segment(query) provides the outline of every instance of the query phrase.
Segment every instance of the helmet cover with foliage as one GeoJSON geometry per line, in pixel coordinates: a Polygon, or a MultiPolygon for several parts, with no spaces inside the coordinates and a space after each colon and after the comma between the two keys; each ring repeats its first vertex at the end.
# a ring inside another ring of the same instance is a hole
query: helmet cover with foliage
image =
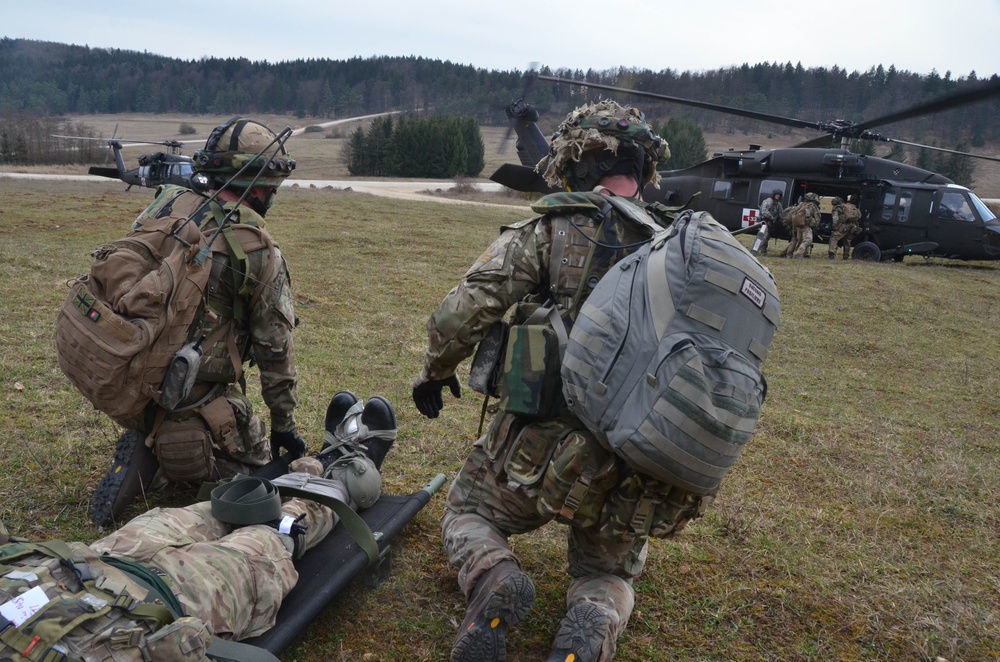
{"type": "Polygon", "coordinates": [[[214,189],[227,184],[234,187],[245,188],[252,185],[278,187],[295,167],[296,162],[290,158],[283,145],[276,142],[276,134],[261,123],[237,116],[213,130],[203,149],[196,152],[193,158],[194,169],[208,177],[214,189]]]}
{"type": "Polygon", "coordinates": [[[804,201],[809,202],[820,203],[820,198],[817,194],[813,192],[809,192],[804,195],[804,201]]]}
{"type": "Polygon", "coordinates": [[[576,191],[592,190],[603,177],[615,174],[633,174],[641,185],[652,184],[658,187],[660,177],[655,166],[665,163],[670,155],[668,144],[646,123],[643,113],[633,107],[623,107],[610,99],[578,108],[570,113],[557,129],[550,146],[549,154],[539,162],[535,168],[551,186],[563,186],[576,191]]]}

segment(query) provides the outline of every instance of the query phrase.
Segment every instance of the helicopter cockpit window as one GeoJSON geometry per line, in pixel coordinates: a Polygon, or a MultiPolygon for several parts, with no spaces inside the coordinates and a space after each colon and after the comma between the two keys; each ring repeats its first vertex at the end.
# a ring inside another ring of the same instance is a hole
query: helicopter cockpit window
{"type": "Polygon", "coordinates": [[[966,198],[962,193],[955,191],[947,191],[941,196],[941,200],[939,204],[937,213],[940,218],[973,222],[975,221],[975,216],[966,198]]]}
{"type": "Polygon", "coordinates": [[[984,221],[989,221],[997,218],[996,214],[979,199],[976,195],[972,195],[972,201],[974,206],[980,217],[984,221]]]}

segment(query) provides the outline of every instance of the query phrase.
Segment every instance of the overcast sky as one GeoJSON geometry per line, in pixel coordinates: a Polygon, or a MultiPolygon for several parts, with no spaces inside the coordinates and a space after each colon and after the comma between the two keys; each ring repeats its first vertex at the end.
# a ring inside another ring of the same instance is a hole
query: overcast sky
{"type": "Polygon", "coordinates": [[[922,74],[951,71],[955,79],[975,71],[980,78],[1000,72],[1000,0],[965,0],[943,3],[936,0],[837,0],[831,3],[797,0],[640,0],[614,2],[591,0],[560,1],[550,0],[383,0],[376,2],[341,2],[337,0],[288,0],[279,3],[248,0],[204,0],[81,2],[77,0],[29,0],[4,7],[2,36],[147,52],[190,60],[205,56],[246,58],[271,62],[311,58],[340,60],[376,56],[420,56],[495,70],[526,70],[533,61],[555,68],[606,69],[619,67],[699,71],[768,61],[864,71],[879,64],[922,74]]]}

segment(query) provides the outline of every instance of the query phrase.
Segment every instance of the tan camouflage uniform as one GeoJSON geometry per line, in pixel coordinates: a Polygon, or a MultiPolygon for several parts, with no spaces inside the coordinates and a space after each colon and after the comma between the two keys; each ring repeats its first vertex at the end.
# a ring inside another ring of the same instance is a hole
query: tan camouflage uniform
{"type": "Polygon", "coordinates": [[[857,208],[850,203],[843,203],[839,205],[834,205],[832,209],[832,230],[829,245],[829,253],[835,256],[839,246],[843,243],[843,260],[850,259],[851,239],[860,231],[858,218],[858,214],[848,213],[847,207],[851,207],[856,212],[857,208]]]}
{"type": "MultiPolygon", "coordinates": [[[[208,660],[204,653],[211,634],[235,641],[259,635],[274,626],[281,602],[299,579],[289,551],[275,529],[264,524],[235,528],[212,517],[210,501],[182,508],[153,509],[91,545],[76,542],[61,546],[74,559],[85,563],[94,583],[88,589],[93,620],[60,630],[53,626],[80,616],[78,580],[60,558],[37,553],[6,562],[7,574],[0,579],[0,602],[37,584],[50,596],[65,596],[68,613],[54,597],[45,608],[38,632],[68,647],[72,659],[132,661],[149,660],[208,660]],[[137,624],[130,612],[148,593],[130,574],[102,560],[109,556],[143,564],[162,577],[180,604],[185,616],[161,627],[147,620],[137,624]],[[107,618],[98,618],[103,613],[93,600],[112,601],[116,595],[128,598],[123,609],[105,609],[107,618]]],[[[308,528],[302,543],[307,550],[323,539],[337,523],[337,516],[328,508],[308,499],[284,499],[282,514],[304,518],[299,522],[308,528]]],[[[310,457],[294,461],[290,469],[314,476],[322,475],[323,467],[318,459],[310,457]]],[[[6,637],[0,643],[0,658],[10,650],[4,646],[23,643],[6,637]]],[[[6,530],[0,522],[0,544],[6,543],[6,530]]],[[[44,543],[45,548],[59,550],[62,543],[44,543]]],[[[31,640],[30,633],[17,632],[17,636],[31,640]]],[[[42,652],[48,644],[48,639],[38,648],[42,652]]],[[[18,630],[31,628],[30,621],[18,630]]]]}
{"type": "MultiPolygon", "coordinates": [[[[451,562],[459,567],[458,582],[468,599],[479,577],[505,559],[520,563],[508,543],[509,536],[534,530],[555,518],[568,524],[568,573],[573,578],[567,594],[567,610],[585,601],[599,606],[608,616],[612,627],[601,659],[613,658],[616,640],[626,626],[634,604],[633,579],[641,573],[646,559],[647,537],[627,534],[614,507],[630,485],[622,461],[601,447],[578,419],[567,412],[546,420],[530,419],[507,413],[500,413],[485,436],[478,440],[449,491],[442,526],[444,546],[451,562]],[[569,498],[567,491],[585,471],[591,476],[587,491],[569,498]]],[[[429,345],[420,379],[442,380],[453,375],[459,363],[471,354],[490,326],[516,304],[547,299],[554,216],[544,216],[508,227],[475,263],[428,321],[429,345]]],[[[572,294],[581,284],[578,275],[576,281],[551,287],[567,325],[576,318],[579,304],[571,305],[572,294]]],[[[630,244],[649,236],[649,230],[619,219],[614,225],[619,245],[630,244]]],[[[692,498],[674,513],[675,521],[661,525],[660,532],[679,529],[696,514],[700,501],[692,498]]],[[[573,214],[567,218],[580,227],[595,228],[595,222],[586,214],[573,214]]],[[[603,267],[604,272],[617,260],[613,257],[603,267]]]]}
{"type": "Polygon", "coordinates": [[[805,201],[798,204],[805,206],[806,218],[806,224],[802,227],[792,227],[792,231],[793,235],[792,239],[781,255],[796,258],[802,258],[806,256],[810,250],[813,244],[813,228],[818,227],[820,219],[820,213],[818,205],[813,202],[805,201]]]}
{"type": "MultiPolygon", "coordinates": [[[[214,259],[208,286],[208,307],[199,316],[200,330],[192,331],[191,340],[202,334],[210,337],[212,332],[231,321],[232,349],[227,337],[220,339],[211,347],[205,347],[197,382],[188,402],[193,402],[215,387],[227,398],[235,415],[236,429],[222,438],[213,433],[213,449],[218,475],[227,476],[267,463],[272,457],[264,424],[254,413],[249,400],[238,385],[231,352],[234,347],[243,362],[253,358],[260,371],[262,396],[270,411],[271,425],[275,432],[295,431],[294,409],[297,403],[297,373],[294,357],[293,332],[295,321],[289,271],[279,249],[274,248],[275,264],[270,265],[269,250],[256,246],[247,252],[251,281],[238,295],[234,277],[234,260],[225,253],[214,259]],[[238,312],[236,301],[242,309],[239,319],[234,319],[238,312]]],[[[205,197],[182,187],[166,186],[159,189],[157,198],[138,218],[155,218],[170,215],[181,215],[201,205],[205,197]]],[[[200,208],[193,219],[202,229],[210,230],[217,227],[219,219],[213,211],[229,211],[234,203],[214,204],[200,208]]],[[[259,227],[267,236],[262,217],[244,204],[238,208],[238,223],[259,227]]],[[[193,415],[188,413],[167,418],[183,418],[193,415]]],[[[214,245],[225,241],[219,237],[214,245]]]]}
{"type": "MultiPolygon", "coordinates": [[[[110,535],[89,545],[94,552],[151,564],[169,577],[171,586],[187,615],[194,616],[210,625],[216,635],[239,640],[259,635],[273,626],[282,600],[296,584],[298,576],[290,554],[273,527],[258,525],[235,528],[214,518],[211,513],[211,502],[206,501],[182,508],[155,508],[137,517],[110,535]]],[[[336,515],[328,508],[313,501],[287,498],[282,505],[283,514],[306,517],[299,523],[308,526],[304,549],[312,548],[329,533],[337,521],[336,515]]],[[[322,475],[322,466],[317,458],[303,458],[293,462],[291,470],[322,475]]]]}

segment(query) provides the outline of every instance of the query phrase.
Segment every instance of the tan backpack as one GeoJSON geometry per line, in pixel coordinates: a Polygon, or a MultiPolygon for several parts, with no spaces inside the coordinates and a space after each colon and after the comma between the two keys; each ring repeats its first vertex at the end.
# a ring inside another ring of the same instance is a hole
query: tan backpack
{"type": "Polygon", "coordinates": [[[799,228],[805,227],[807,224],[806,203],[800,203],[793,208],[791,215],[791,221],[792,227],[799,228]]]}
{"type": "MultiPolygon", "coordinates": [[[[205,302],[213,252],[230,252],[239,259],[246,259],[235,232],[254,234],[246,244],[266,245],[273,252],[273,244],[258,228],[239,224],[226,226],[214,236],[210,250],[206,247],[214,230],[201,231],[185,212],[177,211],[171,216],[138,219],[127,237],[96,249],[90,273],[70,281],[70,289],[56,322],[56,347],[59,366],[74,385],[97,408],[127,428],[146,429],[145,411],[152,402],[170,411],[182,398],[177,388],[190,390],[198,365],[180,365],[185,385],[176,385],[178,363],[197,362],[202,351],[189,337],[191,326],[205,302]],[[171,381],[165,384],[170,365],[171,381]],[[165,385],[171,396],[164,399],[165,385]]],[[[238,374],[243,363],[239,356],[231,356],[238,374]]],[[[222,338],[204,339],[206,349],[222,338]]],[[[230,325],[225,325],[213,336],[228,333],[230,325]]]]}

